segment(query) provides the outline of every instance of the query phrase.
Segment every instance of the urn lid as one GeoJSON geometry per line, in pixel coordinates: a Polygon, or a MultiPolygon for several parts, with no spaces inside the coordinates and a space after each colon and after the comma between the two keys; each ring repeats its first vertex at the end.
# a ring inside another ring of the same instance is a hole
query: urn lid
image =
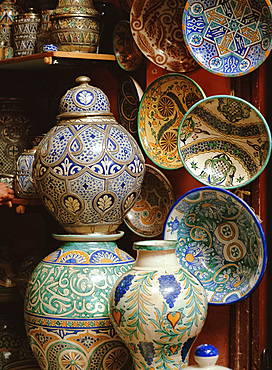
{"type": "Polygon", "coordinates": [[[96,115],[113,115],[110,111],[110,104],[108,98],[102,90],[96,87],[89,85],[90,78],[86,76],[81,76],[76,79],[76,81],[79,85],[68,90],[65,94],[60,101],[58,118],[73,118],[85,116],[96,115]]]}

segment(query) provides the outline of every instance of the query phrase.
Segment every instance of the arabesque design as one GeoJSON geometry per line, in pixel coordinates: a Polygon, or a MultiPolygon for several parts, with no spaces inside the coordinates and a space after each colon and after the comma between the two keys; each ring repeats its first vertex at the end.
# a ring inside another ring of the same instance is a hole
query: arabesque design
{"type": "Polygon", "coordinates": [[[176,252],[183,267],[196,276],[203,285],[207,293],[209,302],[215,304],[222,304],[236,302],[248,296],[260,282],[266,266],[266,247],[264,234],[257,217],[245,202],[228,191],[217,188],[199,188],[191,191],[177,201],[170,212],[165,224],[164,239],[171,240],[178,240],[179,244],[176,252]]]}

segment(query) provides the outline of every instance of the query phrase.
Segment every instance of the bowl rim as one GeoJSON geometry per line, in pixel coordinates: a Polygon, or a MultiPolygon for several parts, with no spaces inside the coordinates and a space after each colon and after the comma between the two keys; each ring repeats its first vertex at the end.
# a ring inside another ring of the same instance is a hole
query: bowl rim
{"type": "MultiPolygon", "coordinates": [[[[165,240],[166,226],[168,218],[177,205],[185,198],[189,196],[190,194],[198,192],[207,190],[212,191],[216,191],[221,192],[227,194],[235,199],[239,203],[247,210],[254,220],[257,227],[260,233],[262,241],[263,257],[262,266],[260,274],[254,286],[246,294],[232,302],[210,302],[209,299],[207,304],[217,306],[234,304],[243,300],[253,293],[260,283],[264,275],[266,269],[267,263],[267,247],[265,235],[264,231],[259,220],[257,216],[251,207],[242,199],[228,190],[216,187],[208,186],[204,186],[202,187],[198,187],[193,189],[189,191],[184,194],[178,199],[176,201],[171,208],[166,218],[164,226],[162,238],[165,240]]],[[[199,281],[200,281],[197,276],[196,276],[199,281]]],[[[206,290],[205,285],[204,288],[206,290]]]]}
{"type": "Polygon", "coordinates": [[[229,95],[214,95],[205,98],[201,100],[196,103],[187,111],[183,117],[178,129],[177,138],[177,146],[179,155],[182,163],[184,167],[195,179],[201,183],[206,186],[212,186],[193,174],[186,164],[183,157],[181,153],[180,140],[179,141],[180,133],[181,129],[184,122],[190,114],[198,105],[210,100],[214,99],[227,98],[240,101],[246,104],[253,109],[255,113],[259,116],[263,123],[267,133],[268,139],[268,146],[269,144],[267,156],[262,166],[258,172],[248,180],[237,185],[233,186],[213,186],[218,188],[227,189],[235,189],[246,186],[257,178],[263,171],[267,165],[270,159],[272,146],[271,141],[271,132],[268,124],[266,120],[260,111],[253,105],[247,101],[241,98],[235,96],[229,95]]]}

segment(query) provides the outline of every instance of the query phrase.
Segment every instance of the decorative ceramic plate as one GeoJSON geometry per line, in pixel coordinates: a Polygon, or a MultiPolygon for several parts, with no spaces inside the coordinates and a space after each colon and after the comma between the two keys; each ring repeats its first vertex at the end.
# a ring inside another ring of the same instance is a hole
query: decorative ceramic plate
{"type": "Polygon", "coordinates": [[[163,238],[167,240],[177,240],[179,244],[176,251],[182,266],[197,277],[203,285],[206,291],[209,303],[218,305],[236,302],[247,297],[255,289],[262,279],[266,266],[267,258],[265,236],[259,221],[257,217],[248,205],[241,199],[227,190],[210,187],[202,187],[190,191],[176,201],[168,215],[165,224],[163,238]]]}
{"type": "Polygon", "coordinates": [[[261,113],[251,104],[237,97],[221,95],[223,96],[211,96],[195,104],[184,116],[178,131],[178,148],[179,154],[184,166],[197,180],[206,185],[228,188],[229,189],[244,186],[255,179],[263,170],[268,162],[271,152],[271,136],[269,127],[261,113]]]}
{"type": "Polygon", "coordinates": [[[251,72],[260,66],[268,56],[271,50],[272,28],[272,11],[271,2],[268,0],[247,1],[247,0],[236,1],[230,0],[219,1],[215,0],[201,1],[197,0],[189,0],[186,4],[183,16],[183,32],[185,41],[189,51],[199,64],[204,68],[213,73],[227,77],[233,77],[242,75],[251,72]]]}
{"type": "Polygon", "coordinates": [[[143,55],[136,44],[132,35],[129,21],[125,20],[120,20],[115,27],[113,35],[113,45],[114,53],[116,57],[118,63],[121,68],[127,71],[132,71],[139,67],[143,59],[143,55]]]}
{"type": "Polygon", "coordinates": [[[154,237],[162,234],[166,216],[173,205],[175,200],[174,192],[171,184],[164,174],[154,167],[146,164],[146,170],[140,194],[133,207],[127,214],[124,221],[131,230],[138,235],[145,237],[154,237]]]}
{"type": "Polygon", "coordinates": [[[134,0],[130,12],[130,25],[132,34],[136,43],[143,54],[152,62],[156,65],[164,69],[175,72],[190,72],[196,70],[199,66],[190,53],[187,48],[183,37],[182,28],[182,17],[186,0],[173,1],[167,0],[134,0]]]}
{"type": "Polygon", "coordinates": [[[192,105],[205,97],[204,93],[200,87],[190,78],[181,74],[175,73],[169,73],[157,79],[151,83],[145,91],[139,107],[138,122],[138,133],[143,148],[150,159],[157,165],[166,169],[176,169],[182,167],[182,163],[178,153],[177,142],[177,135],[178,129],[184,115],[192,105]]]}
{"type": "Polygon", "coordinates": [[[143,93],[140,87],[136,81],[129,76],[127,76],[120,81],[119,81],[117,93],[117,102],[119,118],[121,124],[138,140],[138,130],[137,121],[138,113],[141,97],[143,93]]]}

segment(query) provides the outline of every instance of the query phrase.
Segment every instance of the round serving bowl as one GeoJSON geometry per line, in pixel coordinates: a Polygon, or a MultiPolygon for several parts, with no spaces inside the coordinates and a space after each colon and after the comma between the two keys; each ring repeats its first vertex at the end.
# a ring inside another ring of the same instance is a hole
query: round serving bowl
{"type": "Polygon", "coordinates": [[[177,240],[179,244],[176,251],[182,266],[195,275],[203,285],[206,291],[209,303],[219,305],[237,302],[249,296],[259,284],[263,276],[266,267],[267,257],[265,236],[258,218],[246,202],[227,190],[213,187],[202,187],[191,190],[177,200],[171,209],[166,219],[163,234],[163,238],[167,240],[177,240]]]}
{"type": "Polygon", "coordinates": [[[271,152],[271,135],[269,127],[265,119],[259,111],[252,105],[246,101],[233,96],[223,95],[211,96],[196,103],[187,111],[182,120],[178,132],[178,150],[181,161],[190,174],[203,184],[230,189],[244,186],[254,180],[265,168],[269,160],[271,152]]]}
{"type": "Polygon", "coordinates": [[[183,15],[183,31],[184,39],[189,51],[199,64],[202,67],[212,73],[226,77],[234,77],[246,74],[258,68],[266,59],[271,51],[272,27],[272,8],[270,0],[246,1],[238,1],[226,0],[222,2],[214,1],[201,2],[198,0],[187,1],[183,15]]]}
{"type": "Polygon", "coordinates": [[[182,32],[182,16],[185,4],[185,0],[175,1],[170,1],[158,0],[154,2],[153,0],[134,0],[131,7],[130,14],[130,24],[132,35],[141,52],[153,63],[158,66],[169,71],[182,73],[196,70],[199,66],[187,49],[182,32]]]}

